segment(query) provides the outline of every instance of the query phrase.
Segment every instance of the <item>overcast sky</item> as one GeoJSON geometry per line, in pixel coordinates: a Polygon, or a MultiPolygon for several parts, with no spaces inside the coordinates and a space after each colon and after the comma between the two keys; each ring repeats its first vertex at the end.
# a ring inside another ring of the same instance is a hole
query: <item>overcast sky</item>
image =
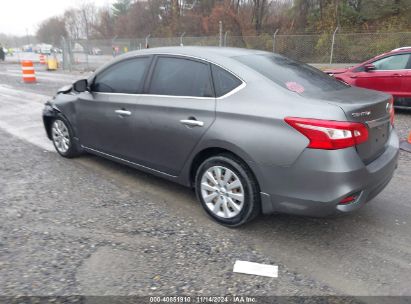
{"type": "MultiPolygon", "coordinates": [[[[68,8],[77,7],[75,6],[82,2],[85,0],[1,0],[0,9],[0,33],[19,35],[26,35],[26,28],[30,35],[35,35],[38,26],[43,20],[56,15],[61,15],[68,8]]],[[[98,6],[103,6],[115,2],[114,0],[90,0],[87,2],[93,2],[98,6]]]]}

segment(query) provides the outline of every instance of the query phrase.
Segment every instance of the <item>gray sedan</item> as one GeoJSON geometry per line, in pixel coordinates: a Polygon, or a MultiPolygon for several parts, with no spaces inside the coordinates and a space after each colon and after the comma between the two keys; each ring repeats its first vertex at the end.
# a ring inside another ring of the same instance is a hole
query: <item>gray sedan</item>
{"type": "Polygon", "coordinates": [[[278,212],[312,216],[323,216],[348,213],[359,208],[383,190],[392,177],[397,165],[398,139],[393,124],[394,115],[391,96],[374,91],[351,87],[309,66],[276,54],[261,51],[229,48],[189,47],[173,47],[137,51],[120,56],[98,70],[88,79],[79,80],[71,86],[63,87],[54,98],[46,103],[43,116],[46,132],[59,154],[65,157],[74,157],[86,152],[98,155],[194,188],[198,198],[207,213],[218,222],[227,226],[238,226],[252,219],[262,212],[266,214],[278,212]]]}

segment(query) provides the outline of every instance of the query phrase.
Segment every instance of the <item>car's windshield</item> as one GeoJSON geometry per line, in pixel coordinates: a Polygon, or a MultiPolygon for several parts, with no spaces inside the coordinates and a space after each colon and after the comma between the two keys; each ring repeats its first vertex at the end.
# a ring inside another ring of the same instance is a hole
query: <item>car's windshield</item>
{"type": "Polygon", "coordinates": [[[283,87],[300,94],[307,94],[339,90],[347,88],[349,86],[339,81],[315,68],[303,63],[298,62],[276,54],[254,54],[256,55],[235,56],[234,59],[246,65],[283,87]]]}

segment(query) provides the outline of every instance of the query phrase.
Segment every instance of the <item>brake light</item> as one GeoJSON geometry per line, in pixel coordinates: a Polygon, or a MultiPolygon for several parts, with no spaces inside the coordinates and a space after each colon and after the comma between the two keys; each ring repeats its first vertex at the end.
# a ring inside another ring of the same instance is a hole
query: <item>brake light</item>
{"type": "Polygon", "coordinates": [[[312,119],[288,117],[284,120],[291,126],[307,137],[310,141],[308,148],[317,149],[335,150],[355,146],[367,141],[368,137],[368,129],[365,124],[354,122],[346,122],[312,119]]]}
{"type": "Polygon", "coordinates": [[[389,107],[390,121],[392,125],[393,127],[394,125],[394,118],[395,114],[394,107],[394,99],[391,95],[391,97],[389,101],[389,107]]]}

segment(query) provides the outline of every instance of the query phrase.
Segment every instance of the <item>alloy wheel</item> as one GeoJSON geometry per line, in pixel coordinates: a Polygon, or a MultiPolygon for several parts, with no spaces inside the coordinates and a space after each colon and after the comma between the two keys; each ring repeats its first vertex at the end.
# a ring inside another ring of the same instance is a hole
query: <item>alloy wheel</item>
{"type": "Polygon", "coordinates": [[[52,129],[52,138],[57,150],[61,153],[65,153],[69,150],[70,146],[70,137],[69,133],[68,128],[64,122],[58,119],[53,122],[52,129]]]}
{"type": "Polygon", "coordinates": [[[204,172],[201,181],[201,195],[207,207],[213,214],[226,219],[235,217],[242,211],[244,204],[244,189],[241,181],[237,175],[231,170],[222,166],[213,166],[204,172]]]}

